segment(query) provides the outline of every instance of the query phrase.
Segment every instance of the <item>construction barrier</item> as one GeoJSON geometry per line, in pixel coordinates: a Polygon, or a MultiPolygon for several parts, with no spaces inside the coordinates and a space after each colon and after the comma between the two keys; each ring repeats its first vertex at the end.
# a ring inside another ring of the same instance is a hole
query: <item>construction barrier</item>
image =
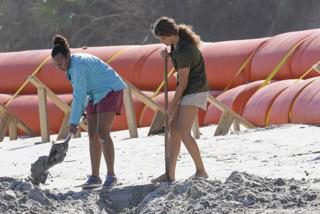
{"type": "MultiPolygon", "coordinates": [[[[311,67],[320,60],[320,29],[309,30],[285,33],[268,38],[210,43],[206,42],[202,43],[200,47],[204,57],[210,92],[213,97],[255,125],[260,126],[293,122],[300,123],[320,124],[320,116],[317,110],[320,97],[320,85],[319,74],[311,67]]],[[[7,110],[19,118],[36,133],[40,133],[38,89],[28,81],[28,76],[35,76],[64,102],[70,106],[72,99],[72,88],[64,72],[56,69],[51,61],[50,50],[35,50],[18,52],[0,53],[0,75],[4,78],[0,78],[0,104],[7,108],[7,110]]],[[[114,46],[104,47],[88,47],[72,49],[72,53],[81,52],[90,53],[97,56],[109,64],[128,82],[144,93],[147,97],[163,106],[163,61],[160,56],[160,51],[165,47],[160,44],[145,45],[114,46]]],[[[133,96],[133,105],[135,113],[135,119],[138,127],[149,126],[152,122],[156,112],[140,100],[133,96]]],[[[66,114],[48,100],[48,117],[50,134],[57,133],[66,114]]],[[[208,111],[199,111],[199,125],[207,125],[218,122],[221,116],[221,109],[208,104],[208,111]]],[[[121,116],[116,117],[112,130],[128,129],[126,112],[123,108],[121,116]]],[[[173,68],[170,60],[167,68],[170,72],[169,81],[169,102],[172,99],[176,85],[176,81],[172,74],[173,68]]]]}

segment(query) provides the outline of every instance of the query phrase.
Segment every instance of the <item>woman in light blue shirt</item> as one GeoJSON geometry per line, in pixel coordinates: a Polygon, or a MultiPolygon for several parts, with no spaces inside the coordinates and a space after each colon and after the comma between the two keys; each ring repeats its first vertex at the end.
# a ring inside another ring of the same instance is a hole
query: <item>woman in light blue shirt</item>
{"type": "Polygon", "coordinates": [[[99,174],[101,155],[102,150],[107,166],[107,175],[104,184],[105,187],[110,187],[116,184],[117,180],[114,170],[114,147],[112,139],[110,135],[112,125],[115,114],[120,114],[123,101],[123,91],[126,87],[126,85],[119,75],[107,64],[97,57],[89,54],[80,53],[74,54],[70,53],[69,45],[67,39],[60,35],[56,35],[54,39],[54,46],[51,53],[52,59],[54,63],[58,68],[66,73],[68,78],[71,82],[73,90],[73,99],[71,113],[69,123],[69,133],[76,134],[80,119],[85,109],[88,122],[88,131],[90,144],[91,174],[83,185],[84,189],[100,187],[102,184],[99,174]]]}

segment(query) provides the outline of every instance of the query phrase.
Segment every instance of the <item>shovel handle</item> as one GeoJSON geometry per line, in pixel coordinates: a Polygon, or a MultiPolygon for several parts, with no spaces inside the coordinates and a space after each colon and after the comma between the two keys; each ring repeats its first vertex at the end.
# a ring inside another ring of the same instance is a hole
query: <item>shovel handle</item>
{"type": "Polygon", "coordinates": [[[164,127],[165,147],[165,171],[168,177],[169,173],[169,145],[168,147],[169,141],[169,127],[168,108],[168,68],[167,57],[168,53],[166,48],[164,51],[166,52],[164,59],[164,71],[163,75],[164,81],[164,109],[165,113],[164,118],[164,127]]]}
{"type": "Polygon", "coordinates": [[[74,134],[70,132],[69,133],[65,139],[64,142],[64,144],[68,144],[71,139],[71,137],[72,139],[74,134]]]}

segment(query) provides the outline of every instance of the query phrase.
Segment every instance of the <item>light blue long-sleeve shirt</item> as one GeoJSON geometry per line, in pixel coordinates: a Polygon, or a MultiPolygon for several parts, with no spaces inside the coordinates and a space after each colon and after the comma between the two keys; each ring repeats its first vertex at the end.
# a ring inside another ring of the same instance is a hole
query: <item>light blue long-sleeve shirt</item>
{"type": "Polygon", "coordinates": [[[97,57],[89,54],[78,53],[71,55],[70,65],[67,71],[67,77],[71,82],[73,89],[73,99],[71,113],[69,123],[78,125],[83,112],[87,105],[89,100],[93,100],[94,105],[95,104],[102,100],[109,92],[114,91],[118,91],[126,88],[127,86],[118,74],[114,70],[114,69],[97,57]]]}

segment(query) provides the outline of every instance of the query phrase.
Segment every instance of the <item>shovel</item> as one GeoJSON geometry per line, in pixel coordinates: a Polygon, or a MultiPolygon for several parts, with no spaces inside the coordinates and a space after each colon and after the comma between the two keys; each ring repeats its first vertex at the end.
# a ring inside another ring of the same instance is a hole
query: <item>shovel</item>
{"type": "Polygon", "coordinates": [[[168,66],[168,61],[167,56],[168,54],[167,49],[165,49],[166,53],[164,60],[164,71],[163,75],[164,81],[164,112],[165,110],[164,117],[164,124],[165,150],[165,172],[168,178],[169,176],[169,127],[168,108],[168,66]]]}
{"type": "Polygon", "coordinates": [[[36,185],[39,185],[40,183],[44,184],[45,183],[48,176],[48,171],[49,169],[57,164],[62,163],[65,158],[68,150],[69,144],[70,139],[73,137],[73,134],[68,133],[70,134],[62,141],[58,141],[54,142],[50,150],[49,155],[50,156],[43,156],[39,157],[37,161],[32,164],[31,165],[31,182],[36,185]]]}

